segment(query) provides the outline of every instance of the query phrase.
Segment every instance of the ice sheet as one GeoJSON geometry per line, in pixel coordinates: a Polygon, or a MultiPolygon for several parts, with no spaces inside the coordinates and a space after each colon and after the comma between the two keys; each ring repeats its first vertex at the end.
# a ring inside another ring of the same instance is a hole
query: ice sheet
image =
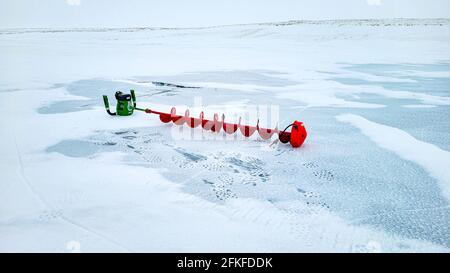
{"type": "Polygon", "coordinates": [[[448,154],[450,150],[450,98],[449,94],[450,50],[450,20],[403,20],[362,20],[314,22],[306,21],[193,29],[30,29],[0,31],[0,151],[0,167],[3,177],[0,183],[0,251],[71,251],[78,245],[81,251],[215,251],[248,251],[427,252],[431,251],[450,252],[450,211],[448,197],[448,154]],[[101,95],[135,88],[140,106],[168,112],[173,105],[182,113],[188,106],[196,116],[203,109],[206,115],[225,112],[230,121],[242,114],[253,125],[259,117],[264,125],[284,127],[295,119],[304,121],[309,134],[303,147],[296,150],[284,145],[269,146],[270,142],[256,138],[226,138],[221,134],[194,132],[201,138],[187,139],[177,128],[161,124],[157,118],[140,112],[128,117],[110,117],[103,110],[101,95]],[[276,110],[270,118],[262,118],[265,108],[276,110]]]}
{"type": "Polygon", "coordinates": [[[443,193],[450,200],[450,171],[448,167],[450,164],[450,152],[441,149],[433,145],[416,139],[410,135],[399,129],[372,122],[360,116],[349,114],[344,114],[336,117],[339,121],[348,123],[358,128],[373,141],[381,147],[394,152],[400,157],[413,162],[421,166],[440,182],[443,193]]]}

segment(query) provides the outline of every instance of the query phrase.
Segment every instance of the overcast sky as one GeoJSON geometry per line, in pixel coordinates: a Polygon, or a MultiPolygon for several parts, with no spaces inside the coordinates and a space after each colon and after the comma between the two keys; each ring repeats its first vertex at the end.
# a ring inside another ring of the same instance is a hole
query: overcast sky
{"type": "Polygon", "coordinates": [[[31,27],[130,27],[143,26],[166,27],[191,27],[229,24],[311,19],[349,19],[372,18],[450,18],[450,0],[444,0],[0,0],[0,28],[31,27]]]}

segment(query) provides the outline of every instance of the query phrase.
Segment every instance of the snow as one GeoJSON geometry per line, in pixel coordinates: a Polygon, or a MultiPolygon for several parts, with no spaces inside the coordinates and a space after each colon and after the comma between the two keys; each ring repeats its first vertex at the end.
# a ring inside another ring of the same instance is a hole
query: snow
{"type": "Polygon", "coordinates": [[[255,252],[371,252],[449,252],[450,240],[449,174],[448,169],[450,145],[449,46],[450,20],[304,21],[191,29],[28,29],[0,31],[0,152],[0,252],[63,252],[77,250],[84,252],[174,252],[178,251],[197,252],[242,251],[255,252]],[[109,95],[112,106],[114,91],[135,89],[139,106],[167,112],[173,105],[181,115],[188,106],[193,117],[203,109],[207,117],[224,112],[229,122],[243,117],[246,123],[255,124],[259,117],[263,126],[283,128],[295,119],[304,121],[309,137],[299,150],[256,137],[227,136],[161,124],[158,117],[138,112],[129,117],[111,117],[104,111],[101,95],[109,95]],[[152,82],[161,82],[199,88],[160,86],[152,82]]]}

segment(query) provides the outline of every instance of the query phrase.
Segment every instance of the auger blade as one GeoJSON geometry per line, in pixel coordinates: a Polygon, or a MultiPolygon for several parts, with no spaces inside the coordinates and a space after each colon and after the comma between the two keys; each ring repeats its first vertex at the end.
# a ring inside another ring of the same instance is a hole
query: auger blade
{"type": "Polygon", "coordinates": [[[185,117],[186,123],[189,127],[193,128],[197,127],[201,124],[201,120],[199,119],[194,118],[190,117],[188,108],[185,112],[185,117]]]}
{"type": "Polygon", "coordinates": [[[259,127],[259,118],[256,126],[258,133],[262,139],[266,140],[270,139],[273,135],[274,133],[278,131],[277,126],[274,129],[262,128],[259,127]]]}
{"type": "Polygon", "coordinates": [[[236,124],[229,123],[225,123],[225,116],[223,113],[222,118],[222,127],[226,134],[232,134],[236,132],[238,128],[238,125],[236,124]]]}
{"type": "Polygon", "coordinates": [[[172,107],[171,112],[171,118],[173,123],[177,125],[183,125],[185,122],[185,117],[183,116],[177,115],[176,112],[176,108],[174,107],[172,107]]]}
{"type": "Polygon", "coordinates": [[[203,110],[200,114],[198,119],[190,117],[189,110],[186,110],[184,116],[176,114],[176,107],[172,107],[170,113],[159,112],[149,109],[136,108],[136,110],[145,111],[146,113],[159,115],[160,120],[164,123],[172,122],[177,125],[183,125],[185,122],[189,127],[194,128],[200,125],[205,130],[210,130],[217,133],[222,130],[227,134],[231,134],[236,133],[238,129],[246,137],[251,137],[257,130],[260,137],[265,140],[270,139],[276,132],[278,135],[278,139],[283,143],[290,143],[292,147],[300,147],[304,142],[307,136],[306,130],[302,122],[296,121],[288,126],[281,132],[278,128],[278,124],[274,129],[266,128],[260,128],[258,119],[257,126],[241,125],[242,118],[240,116],[239,119],[238,124],[225,122],[225,116],[223,113],[220,121],[218,114],[215,113],[212,120],[205,119],[203,110]],[[286,131],[291,127],[291,131],[286,131]]]}

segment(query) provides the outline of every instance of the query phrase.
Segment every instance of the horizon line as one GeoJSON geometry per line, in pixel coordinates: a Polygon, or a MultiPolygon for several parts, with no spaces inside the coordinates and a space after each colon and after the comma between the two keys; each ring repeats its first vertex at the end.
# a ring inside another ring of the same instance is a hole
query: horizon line
{"type": "Polygon", "coordinates": [[[450,17],[431,17],[427,18],[415,17],[388,17],[384,18],[363,18],[355,19],[357,18],[347,19],[343,18],[331,19],[295,19],[279,21],[264,22],[242,23],[225,24],[205,26],[187,27],[172,27],[150,26],[139,26],[117,27],[100,26],[82,27],[0,27],[0,31],[9,30],[43,30],[47,29],[60,30],[101,30],[99,29],[108,30],[133,29],[155,29],[164,30],[203,29],[207,29],[225,27],[241,26],[262,25],[272,25],[283,26],[291,24],[328,22],[332,22],[336,21],[347,22],[365,21],[369,22],[372,21],[395,20],[412,20],[416,21],[435,20],[433,21],[443,20],[450,21],[450,17]]]}

